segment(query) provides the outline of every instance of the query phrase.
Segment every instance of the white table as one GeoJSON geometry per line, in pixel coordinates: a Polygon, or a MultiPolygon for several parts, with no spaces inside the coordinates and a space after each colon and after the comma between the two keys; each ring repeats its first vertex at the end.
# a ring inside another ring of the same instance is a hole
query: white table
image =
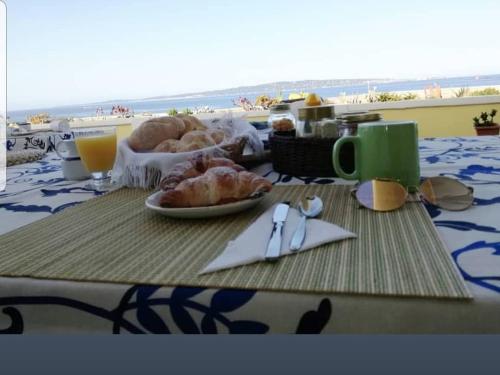
{"type": "MultiPolygon", "coordinates": [[[[421,171],[423,177],[442,175],[457,178],[475,189],[475,207],[463,212],[447,212],[428,207],[431,216],[474,297],[470,302],[459,301],[369,296],[300,294],[256,291],[200,289],[179,287],[174,288],[1,277],[0,282],[0,329],[9,332],[166,332],[202,333],[227,332],[271,333],[284,332],[389,333],[418,332],[453,332],[500,333],[500,137],[475,137],[467,138],[426,139],[420,141],[421,171]],[[211,304],[213,296],[218,293],[218,297],[237,302],[227,312],[215,311],[211,304]]],[[[94,197],[100,193],[83,188],[86,182],[69,182],[62,179],[59,160],[50,152],[45,159],[39,162],[7,168],[7,191],[0,193],[0,234],[51,215],[65,208],[94,197]]],[[[254,170],[278,184],[311,183],[343,183],[338,179],[297,179],[275,173],[269,163],[254,170]]]]}

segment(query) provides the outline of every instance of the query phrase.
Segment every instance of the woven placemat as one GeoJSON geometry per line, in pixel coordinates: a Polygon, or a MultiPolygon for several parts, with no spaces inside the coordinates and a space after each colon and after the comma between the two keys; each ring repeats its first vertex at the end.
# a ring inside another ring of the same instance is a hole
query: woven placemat
{"type": "Polygon", "coordinates": [[[178,285],[204,287],[245,288],[294,292],[342,293],[453,298],[471,298],[424,207],[419,203],[409,203],[399,210],[389,213],[378,213],[359,208],[355,200],[350,197],[348,186],[323,185],[303,186],[275,186],[272,192],[259,206],[242,213],[214,219],[198,220],[178,220],[166,218],[146,209],[144,203],[148,193],[134,189],[121,189],[102,197],[96,198],[6,234],[0,237],[0,275],[103,282],[155,284],[169,286],[178,285]],[[225,245],[275,202],[286,199],[296,203],[302,195],[313,195],[321,196],[326,204],[322,219],[336,224],[358,234],[358,238],[324,245],[317,249],[282,258],[276,263],[257,263],[201,276],[197,273],[224,249],[225,245]]]}
{"type": "Polygon", "coordinates": [[[8,151],[6,154],[6,162],[7,166],[11,166],[35,161],[41,159],[45,156],[46,152],[45,150],[37,149],[30,149],[26,150],[8,151]]]}

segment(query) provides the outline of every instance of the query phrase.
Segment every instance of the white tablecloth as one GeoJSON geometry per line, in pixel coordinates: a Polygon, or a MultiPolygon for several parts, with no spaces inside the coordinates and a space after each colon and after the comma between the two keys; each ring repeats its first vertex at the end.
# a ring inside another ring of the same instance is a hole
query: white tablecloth
{"type": "MultiPolygon", "coordinates": [[[[245,332],[249,333],[308,332],[362,333],[367,332],[473,332],[500,333],[500,137],[462,138],[425,139],[420,141],[421,171],[423,177],[442,175],[457,178],[475,189],[475,206],[464,212],[450,212],[428,207],[433,220],[449,249],[452,257],[474,296],[472,301],[460,301],[368,296],[303,294],[221,289],[176,288],[15,278],[0,277],[0,329],[4,332],[113,332],[150,333],[168,332],[198,333],[245,332]]],[[[85,182],[74,183],[62,180],[59,160],[50,152],[41,162],[7,168],[8,185],[5,192],[0,193],[0,234],[30,223],[101,194],[84,188],[85,182]]],[[[275,173],[269,163],[255,169],[276,184],[314,183],[323,184],[346,182],[338,179],[316,178],[295,178],[275,173]]]]}

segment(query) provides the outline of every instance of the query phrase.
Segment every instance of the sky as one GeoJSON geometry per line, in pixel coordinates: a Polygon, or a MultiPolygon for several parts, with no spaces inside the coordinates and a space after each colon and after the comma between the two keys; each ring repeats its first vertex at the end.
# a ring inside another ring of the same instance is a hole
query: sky
{"type": "Polygon", "coordinates": [[[236,0],[133,0],[7,0],[7,67],[8,109],[13,110],[187,93],[280,81],[291,81],[307,79],[362,78],[414,78],[490,74],[500,74],[500,51],[499,44],[500,0],[424,0],[414,1],[392,0],[365,1],[361,0],[240,1],[236,0]]]}

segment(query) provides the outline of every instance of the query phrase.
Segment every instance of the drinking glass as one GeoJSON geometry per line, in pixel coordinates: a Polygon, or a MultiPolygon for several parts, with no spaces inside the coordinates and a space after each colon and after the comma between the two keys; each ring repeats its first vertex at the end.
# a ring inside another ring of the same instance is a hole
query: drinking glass
{"type": "Polygon", "coordinates": [[[92,176],[92,182],[85,187],[98,190],[105,190],[113,187],[111,180],[111,172],[115,161],[117,145],[117,139],[115,128],[95,131],[75,131],[74,136],[77,149],[83,164],[86,169],[92,176]]]}

